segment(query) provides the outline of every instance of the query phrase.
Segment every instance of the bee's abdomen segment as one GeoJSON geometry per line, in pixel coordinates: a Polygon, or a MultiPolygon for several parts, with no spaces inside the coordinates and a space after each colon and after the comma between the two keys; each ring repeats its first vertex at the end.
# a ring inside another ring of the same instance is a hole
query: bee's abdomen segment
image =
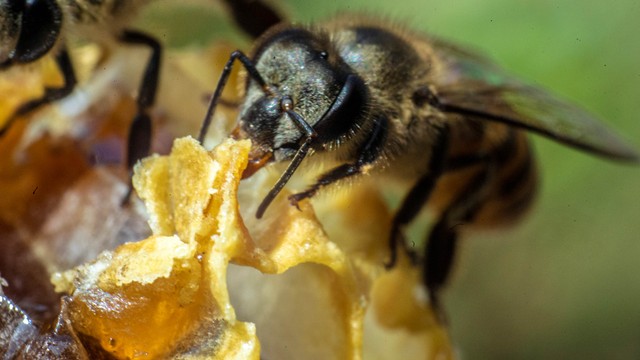
{"type": "Polygon", "coordinates": [[[506,146],[497,146],[494,160],[495,173],[485,192],[485,199],[482,206],[478,210],[473,222],[477,225],[484,226],[495,226],[509,224],[519,219],[530,207],[536,195],[538,183],[537,171],[534,157],[525,134],[514,130],[506,146]]]}

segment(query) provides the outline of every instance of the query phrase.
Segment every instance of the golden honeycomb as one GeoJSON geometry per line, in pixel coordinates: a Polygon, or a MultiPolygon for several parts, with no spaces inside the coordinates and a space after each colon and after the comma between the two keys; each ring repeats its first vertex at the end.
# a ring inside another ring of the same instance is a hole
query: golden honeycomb
{"type": "MultiPolygon", "coordinates": [[[[216,65],[218,73],[229,48],[217,44],[210,49],[176,53],[164,72],[160,100],[155,113],[154,152],[165,153],[144,158],[135,168],[133,184],[138,197],[125,207],[119,204],[127,189],[127,174],[121,163],[103,159],[121,159],[128,120],[133,116],[135,104],[127,88],[112,88],[89,94],[94,97],[85,110],[70,115],[54,111],[56,104],[16,123],[0,142],[0,181],[4,195],[0,200],[0,229],[3,247],[0,264],[0,352],[5,358],[234,359],[445,359],[454,357],[446,329],[436,321],[420,286],[419,271],[402,258],[396,267],[388,271],[384,269],[391,213],[375,185],[366,179],[293,207],[288,203],[286,190],[276,199],[263,219],[255,219],[255,210],[278,172],[266,169],[241,183],[241,175],[247,164],[251,142],[226,139],[219,132],[207,141],[220,143],[210,151],[184,133],[193,133],[204,112],[204,102],[189,115],[193,119],[183,124],[178,121],[185,101],[162,101],[169,87],[177,97],[207,91],[188,70],[216,65]],[[50,130],[57,127],[56,121],[70,121],[68,133],[50,130]]],[[[217,120],[219,129],[228,129],[234,113],[227,108],[217,120]]],[[[1,115],[16,107],[14,100],[0,103],[1,115]]],[[[16,87],[25,90],[20,99],[32,97],[31,87],[16,87]]],[[[97,82],[100,75],[94,75],[87,82],[97,82]]]]}

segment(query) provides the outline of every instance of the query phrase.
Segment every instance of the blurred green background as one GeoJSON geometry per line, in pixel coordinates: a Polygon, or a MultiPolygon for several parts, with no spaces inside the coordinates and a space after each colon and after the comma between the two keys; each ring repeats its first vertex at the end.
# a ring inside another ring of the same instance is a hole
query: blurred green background
{"type": "MultiPolygon", "coordinates": [[[[534,142],[540,160],[543,183],[538,201],[530,216],[520,225],[510,230],[469,236],[464,241],[454,276],[444,298],[451,320],[452,337],[464,359],[640,359],[640,167],[607,162],[535,136],[534,142]]],[[[483,52],[514,74],[545,87],[599,115],[640,149],[640,2],[632,0],[604,1],[565,0],[495,0],[491,1],[461,0],[400,1],[360,0],[323,1],[281,0],[296,21],[311,21],[324,18],[339,11],[365,11],[386,16],[483,52]]],[[[213,15],[214,21],[200,22],[190,20],[193,14],[173,12],[171,17],[181,30],[165,34],[164,40],[176,44],[193,43],[195,34],[210,34],[228,29],[230,25],[221,15],[213,15]]],[[[157,26],[168,26],[163,20],[149,16],[144,24],[152,33],[157,26]]],[[[197,37],[204,42],[208,35],[197,37]]]]}

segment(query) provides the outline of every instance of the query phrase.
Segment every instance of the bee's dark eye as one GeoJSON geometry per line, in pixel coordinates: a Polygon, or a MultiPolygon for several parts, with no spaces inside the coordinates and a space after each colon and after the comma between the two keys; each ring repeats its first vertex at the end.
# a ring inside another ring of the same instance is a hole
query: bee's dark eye
{"type": "Polygon", "coordinates": [[[286,96],[284,97],[283,97],[280,103],[281,109],[284,111],[289,111],[293,109],[293,101],[290,96],[286,96]]]}
{"type": "Polygon", "coordinates": [[[325,51],[321,51],[319,54],[320,58],[324,60],[326,60],[328,57],[328,53],[325,51]]]}

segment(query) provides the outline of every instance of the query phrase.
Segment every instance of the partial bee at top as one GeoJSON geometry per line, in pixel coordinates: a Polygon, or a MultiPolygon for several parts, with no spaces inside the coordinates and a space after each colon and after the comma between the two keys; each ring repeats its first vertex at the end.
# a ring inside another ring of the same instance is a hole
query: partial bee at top
{"type": "MultiPolygon", "coordinates": [[[[100,0],[96,1],[78,0],[45,0],[9,1],[0,1],[0,68],[5,68],[14,64],[22,64],[32,62],[41,58],[53,50],[55,46],[64,42],[63,37],[68,27],[86,27],[97,29],[95,33],[99,32],[116,36],[125,29],[140,8],[148,4],[150,0],[100,0]]],[[[267,29],[281,20],[280,16],[272,9],[259,1],[225,1],[224,2],[235,21],[244,32],[253,37],[257,37],[267,29]]],[[[91,36],[83,32],[79,35],[91,36]]]]}
{"type": "MultiPolygon", "coordinates": [[[[162,45],[151,35],[128,27],[138,10],[151,2],[147,0],[42,0],[10,1],[0,0],[0,70],[15,66],[31,63],[51,54],[63,78],[63,85],[59,87],[48,87],[42,96],[22,104],[0,127],[0,137],[8,130],[15,121],[45,105],[64,98],[72,92],[77,83],[75,71],[66,46],[66,35],[79,36],[90,40],[111,42],[146,47],[151,51],[140,83],[137,98],[137,112],[130,126],[127,148],[126,166],[131,170],[136,161],[147,155],[150,149],[152,126],[149,110],[154,106],[158,86],[162,55],[162,45]]],[[[241,0],[223,0],[223,4],[239,28],[251,37],[256,37],[281,20],[277,12],[259,1],[241,0]]]]}

